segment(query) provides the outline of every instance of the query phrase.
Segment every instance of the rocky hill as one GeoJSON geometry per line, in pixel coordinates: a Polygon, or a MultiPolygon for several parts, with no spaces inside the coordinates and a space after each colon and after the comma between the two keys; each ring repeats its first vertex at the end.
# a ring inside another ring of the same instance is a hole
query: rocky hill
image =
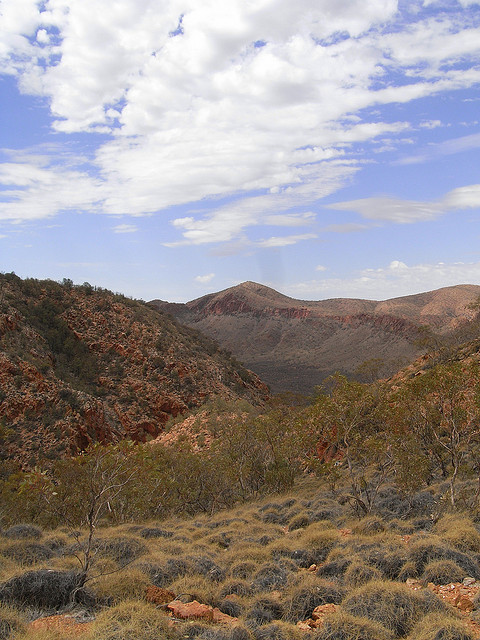
{"type": "Polygon", "coordinates": [[[62,284],[51,281],[22,280],[14,274],[0,274],[0,458],[5,459],[14,457],[28,467],[44,456],[51,459],[83,450],[91,442],[110,442],[125,438],[141,441],[157,436],[170,416],[177,416],[213,397],[235,400],[241,398],[257,404],[265,400],[269,391],[255,374],[248,371],[212,340],[180,325],[169,316],[144,304],[104,290],[97,290],[90,285],[74,286],[67,280],[62,284]]]}
{"type": "Polygon", "coordinates": [[[480,286],[460,285],[420,294],[380,301],[343,298],[319,301],[307,301],[295,300],[257,283],[247,282],[217,293],[208,295],[184,304],[177,304],[154,300],[150,304],[173,315],[181,322],[211,336],[269,384],[273,391],[299,391],[308,393],[327,376],[337,371],[350,375],[363,376],[367,382],[369,375],[389,376],[422,353],[421,339],[426,325],[436,334],[448,334],[474,315],[467,306],[480,296],[480,286]]]}

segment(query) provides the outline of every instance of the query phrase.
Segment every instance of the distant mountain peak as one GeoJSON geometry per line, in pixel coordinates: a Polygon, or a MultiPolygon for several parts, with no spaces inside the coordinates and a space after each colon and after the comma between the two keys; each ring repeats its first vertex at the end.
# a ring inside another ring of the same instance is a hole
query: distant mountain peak
{"type": "Polygon", "coordinates": [[[475,285],[460,285],[383,301],[341,298],[317,301],[291,298],[265,285],[251,281],[246,281],[216,293],[212,293],[182,305],[170,305],[157,301],[153,303],[159,308],[170,312],[182,322],[196,328],[217,340],[227,349],[270,384],[273,390],[298,390],[309,392],[327,376],[337,371],[354,376],[358,367],[367,361],[373,359],[383,363],[382,376],[388,376],[422,352],[417,343],[420,325],[429,325],[434,332],[447,332],[471,318],[472,314],[467,305],[480,297],[480,287],[475,285]]]}

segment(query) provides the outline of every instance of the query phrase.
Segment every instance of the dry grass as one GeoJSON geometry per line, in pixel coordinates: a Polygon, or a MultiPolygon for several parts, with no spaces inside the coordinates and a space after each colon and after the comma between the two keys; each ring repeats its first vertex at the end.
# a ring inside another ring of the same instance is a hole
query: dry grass
{"type": "Polygon", "coordinates": [[[25,621],[24,616],[19,610],[9,606],[0,605],[0,640],[6,640],[15,635],[22,633],[25,629],[25,621]]]}
{"type": "Polygon", "coordinates": [[[127,600],[142,600],[145,594],[147,587],[152,583],[145,574],[138,569],[132,568],[128,568],[121,571],[99,576],[97,579],[93,580],[89,583],[89,587],[93,592],[96,597],[102,601],[108,601],[112,604],[118,604],[127,600]]]}
{"type": "Polygon", "coordinates": [[[93,624],[90,632],[83,636],[83,640],[155,640],[173,638],[177,634],[168,626],[168,620],[165,614],[154,606],[134,600],[129,600],[101,612],[93,624]]]}
{"type": "Polygon", "coordinates": [[[469,518],[460,516],[454,514],[450,514],[443,517],[436,525],[434,530],[441,538],[454,547],[463,552],[467,552],[480,553],[480,534],[475,527],[469,518]]]}
{"type": "Polygon", "coordinates": [[[379,623],[363,617],[354,616],[344,612],[333,614],[326,618],[323,628],[316,632],[313,636],[314,640],[393,640],[393,634],[379,623]]]}
{"type": "Polygon", "coordinates": [[[414,628],[407,640],[475,640],[475,636],[468,629],[463,622],[450,616],[441,614],[433,613],[424,617],[414,628]]]}
{"type": "MultiPolygon", "coordinates": [[[[429,591],[413,592],[400,583],[408,577],[419,577],[437,584],[462,578],[480,569],[476,563],[478,534],[472,521],[460,515],[443,516],[431,533],[429,522],[383,519],[378,515],[354,521],[345,507],[335,506],[331,498],[322,498],[312,484],[310,499],[279,497],[218,514],[213,518],[201,516],[191,520],[173,520],[100,528],[93,573],[100,574],[87,585],[96,598],[96,620],[83,640],[164,640],[176,638],[207,640],[298,640],[305,637],[295,626],[297,621],[308,618],[317,605],[332,602],[341,604],[340,611],[328,617],[324,627],[308,636],[313,640],[389,640],[400,637],[416,640],[469,640],[470,636],[457,620],[439,610],[445,608],[437,597],[429,591]],[[174,629],[169,628],[165,614],[144,601],[145,588],[153,583],[179,594],[187,594],[200,602],[216,606],[241,620],[235,629],[196,623],[182,623],[174,629]],[[295,529],[264,520],[265,514],[276,514],[291,524],[296,521],[295,529]],[[344,513],[342,518],[314,520],[316,514],[328,509],[344,513]],[[399,538],[407,532],[413,535],[407,545],[399,538]],[[318,565],[316,574],[305,570],[312,562],[318,565]],[[342,536],[339,526],[353,531],[342,536]]],[[[80,567],[73,553],[75,541],[63,530],[49,532],[36,532],[34,537],[0,537],[0,586],[15,576],[25,576],[28,584],[30,570],[73,571],[80,567]],[[31,566],[20,557],[22,553],[39,551],[48,549],[45,559],[36,559],[31,566]],[[12,554],[12,548],[21,550],[20,555],[12,554]]],[[[67,640],[65,632],[53,630],[46,632],[37,630],[35,640],[67,640]]],[[[20,625],[8,640],[27,640],[20,625]]],[[[47,614],[45,603],[39,603],[35,616],[47,614]]],[[[62,603],[54,605],[60,611],[62,603]]]]}

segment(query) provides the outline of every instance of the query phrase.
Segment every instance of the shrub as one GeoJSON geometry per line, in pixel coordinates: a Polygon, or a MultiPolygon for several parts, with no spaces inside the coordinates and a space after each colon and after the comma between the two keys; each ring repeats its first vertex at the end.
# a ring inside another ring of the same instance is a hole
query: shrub
{"type": "Polygon", "coordinates": [[[436,560],[438,561],[433,561],[427,564],[421,578],[426,583],[431,582],[437,584],[443,584],[462,581],[465,576],[465,571],[454,562],[450,560],[436,560]]]}
{"type": "Polygon", "coordinates": [[[409,550],[409,557],[415,564],[419,575],[421,575],[428,564],[433,561],[438,560],[451,560],[457,564],[463,570],[466,575],[480,579],[480,568],[476,562],[469,556],[459,551],[447,547],[442,541],[435,537],[431,537],[428,539],[421,539],[414,541],[410,541],[409,550]]]}
{"type": "Polygon", "coordinates": [[[470,632],[462,622],[452,617],[440,614],[430,614],[421,620],[414,628],[407,640],[474,640],[475,636],[470,632]]]}
{"type": "Polygon", "coordinates": [[[286,569],[279,564],[267,563],[260,568],[255,574],[252,583],[252,588],[258,592],[272,590],[284,587],[287,583],[288,579],[288,573],[286,569]]]}
{"type": "Polygon", "coordinates": [[[105,610],[100,613],[92,625],[92,630],[83,636],[84,640],[158,640],[158,638],[175,638],[175,632],[169,627],[167,616],[152,605],[136,601],[126,601],[114,607],[105,610]]]}
{"type": "Polygon", "coordinates": [[[27,543],[21,542],[3,549],[2,554],[6,557],[11,558],[21,564],[29,565],[51,559],[54,555],[53,551],[46,545],[38,543],[27,543]]]}
{"type": "Polygon", "coordinates": [[[41,529],[31,524],[25,523],[20,523],[12,526],[3,532],[3,535],[8,538],[19,539],[39,539],[42,537],[43,533],[41,529]]]}
{"type": "Polygon", "coordinates": [[[226,581],[223,585],[220,591],[220,597],[224,597],[233,594],[240,596],[247,596],[251,594],[252,590],[249,584],[244,580],[237,580],[235,581],[226,581]]]}
{"type": "Polygon", "coordinates": [[[104,555],[115,560],[122,568],[139,557],[147,551],[146,546],[134,538],[124,537],[99,540],[99,549],[102,553],[104,555]]]}
{"type": "Polygon", "coordinates": [[[0,585],[0,602],[22,606],[36,607],[49,610],[58,610],[70,603],[73,597],[77,596],[77,600],[85,599],[85,592],[76,590],[83,586],[84,576],[78,571],[53,571],[42,569],[35,571],[30,571],[18,576],[14,577],[0,585]]]}
{"type": "Polygon", "coordinates": [[[91,587],[97,599],[112,604],[118,604],[123,601],[131,599],[142,599],[150,582],[144,574],[138,569],[130,568],[130,569],[101,576],[91,583],[91,587]]]}
{"type": "Polygon", "coordinates": [[[307,576],[300,584],[290,589],[290,593],[286,597],[284,608],[284,619],[292,622],[296,622],[311,617],[312,612],[317,606],[330,603],[339,604],[342,600],[345,594],[344,590],[333,583],[325,580],[321,580],[313,576],[307,576]]]}
{"type": "Polygon", "coordinates": [[[346,613],[342,612],[327,617],[321,629],[312,635],[313,640],[393,640],[392,634],[379,623],[365,618],[350,615],[346,613]]]}
{"type": "Polygon", "coordinates": [[[169,538],[173,537],[173,533],[163,529],[156,527],[148,527],[141,529],[140,534],[143,538],[147,539],[156,538],[169,538]]]}
{"type": "Polygon", "coordinates": [[[361,562],[353,562],[345,572],[344,577],[345,584],[351,587],[357,587],[367,583],[368,582],[374,580],[381,580],[382,576],[381,572],[376,568],[361,562]]]}
{"type": "Polygon", "coordinates": [[[18,611],[10,607],[0,605],[0,640],[6,640],[14,634],[22,632],[25,626],[22,618],[18,611]]]}
{"type": "Polygon", "coordinates": [[[365,617],[381,624],[397,636],[407,635],[420,618],[431,611],[445,609],[445,605],[437,598],[433,594],[427,595],[427,592],[414,592],[404,585],[392,582],[373,581],[352,591],[341,604],[345,611],[355,616],[365,617]]]}

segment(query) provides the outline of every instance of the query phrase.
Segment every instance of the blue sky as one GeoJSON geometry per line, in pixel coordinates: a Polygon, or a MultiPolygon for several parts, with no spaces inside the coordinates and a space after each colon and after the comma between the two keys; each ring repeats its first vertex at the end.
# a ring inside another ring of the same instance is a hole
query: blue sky
{"type": "Polygon", "coordinates": [[[84,281],[140,298],[184,301],[249,280],[259,281],[293,297],[307,299],[342,297],[384,299],[462,283],[480,283],[480,2],[469,0],[204,0],[119,0],[101,4],[95,0],[0,0],[0,271],[15,271],[19,276],[84,281]]]}

